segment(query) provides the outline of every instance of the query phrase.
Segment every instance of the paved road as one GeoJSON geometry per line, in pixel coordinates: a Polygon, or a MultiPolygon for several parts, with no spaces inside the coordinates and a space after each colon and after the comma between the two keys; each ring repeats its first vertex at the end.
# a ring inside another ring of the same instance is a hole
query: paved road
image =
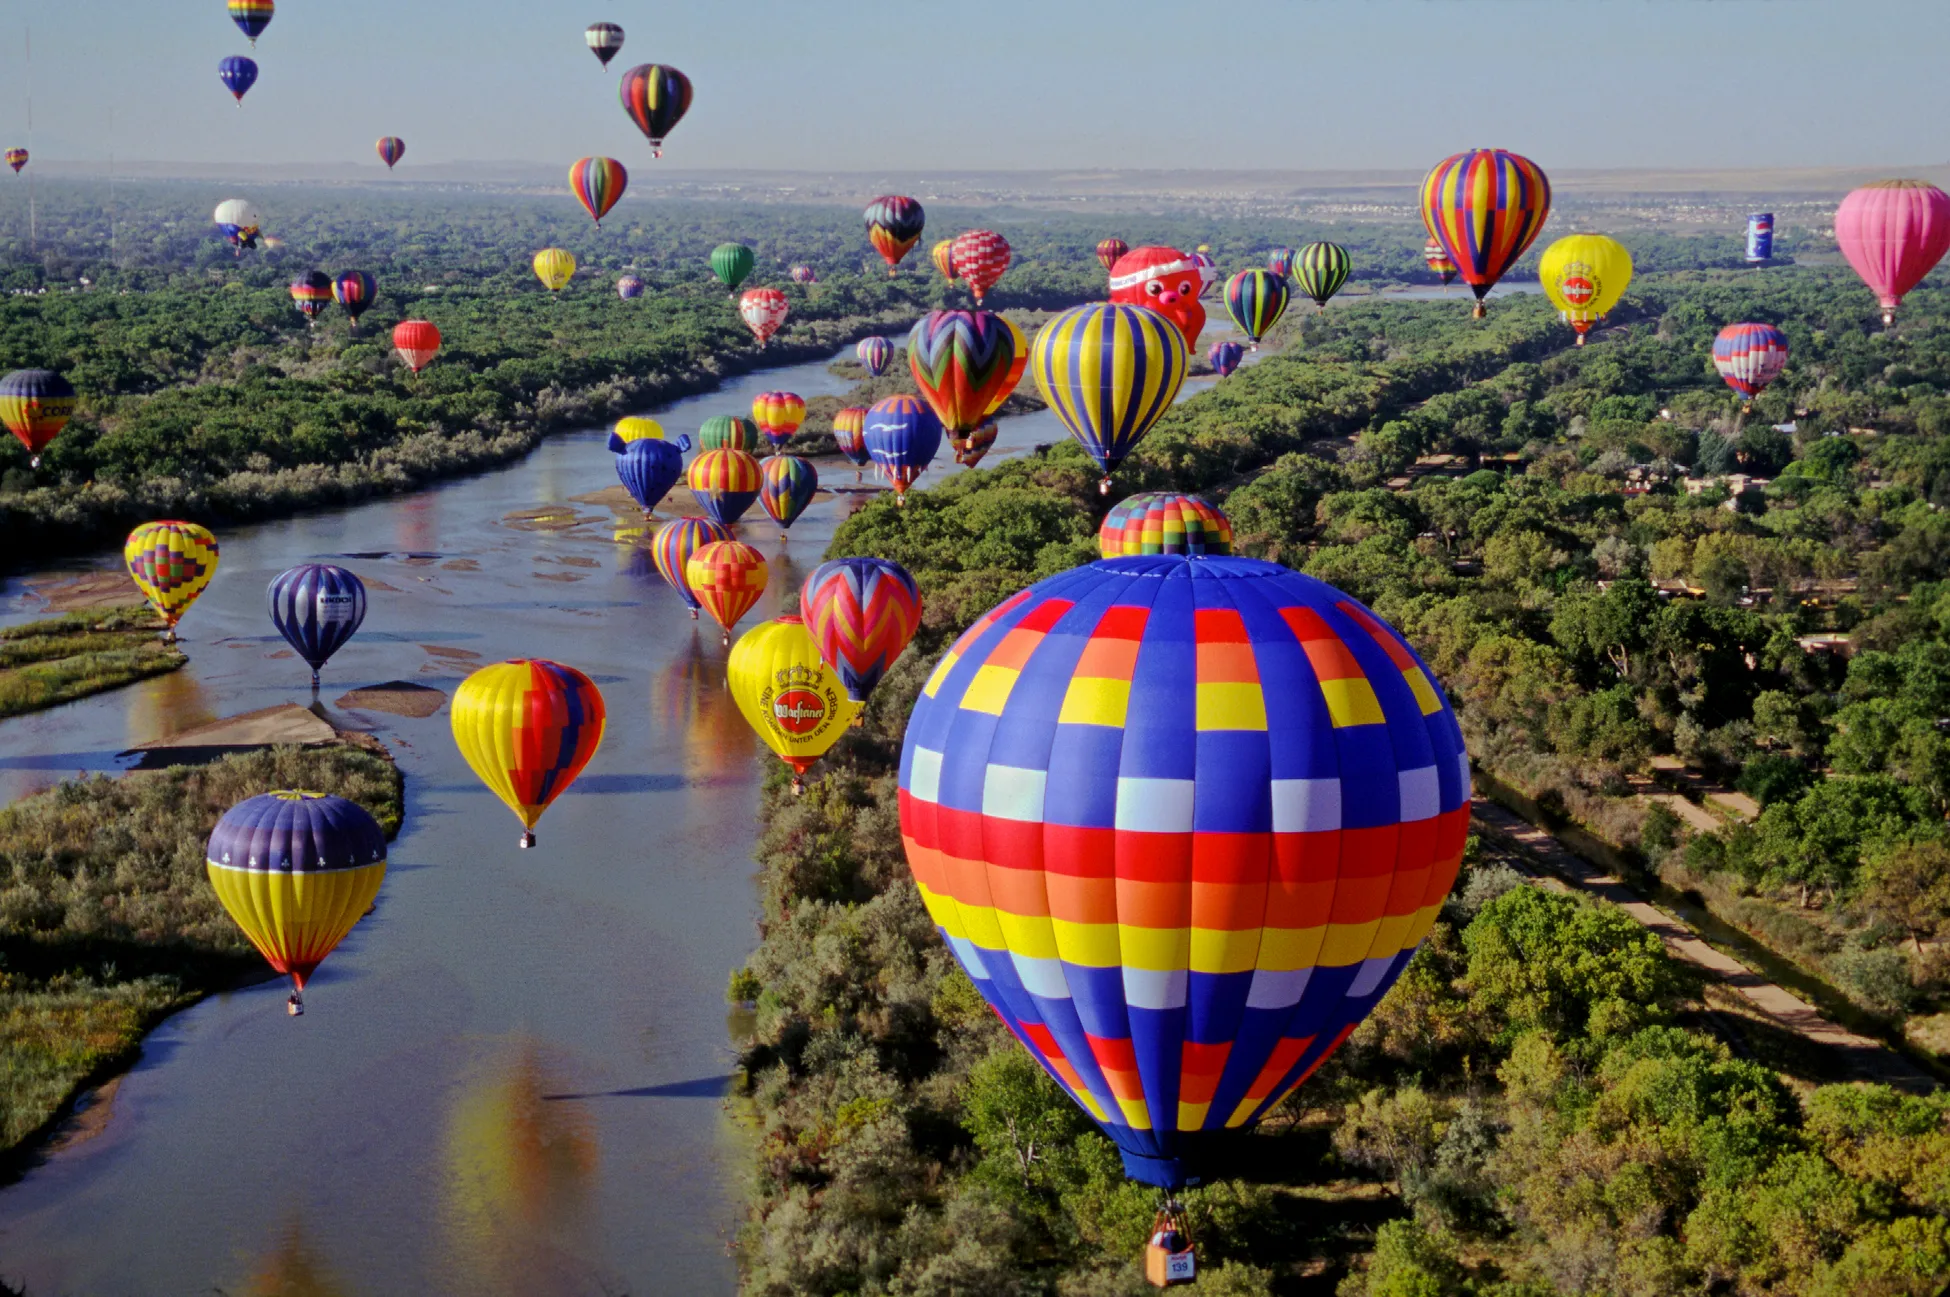
{"type": "Polygon", "coordinates": [[[1519,847],[1523,856],[1576,889],[1614,903],[1663,940],[1670,953],[1701,968],[1739,994],[1787,1030],[1816,1045],[1839,1052],[1857,1077],[1910,1090],[1937,1088],[1938,1082],[1914,1062],[1882,1043],[1829,1021],[1808,1003],[1707,943],[1692,929],[1641,898],[1621,880],[1573,853],[1551,835],[1504,807],[1479,795],[1472,800],[1472,818],[1479,831],[1487,830],[1519,847]]]}

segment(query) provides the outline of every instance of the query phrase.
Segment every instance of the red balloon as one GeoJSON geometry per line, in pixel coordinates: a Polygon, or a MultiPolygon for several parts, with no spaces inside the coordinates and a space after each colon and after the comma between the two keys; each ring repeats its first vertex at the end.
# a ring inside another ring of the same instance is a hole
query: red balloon
{"type": "Polygon", "coordinates": [[[1114,303],[1146,307],[1167,317],[1177,325],[1189,349],[1195,346],[1207,316],[1199,299],[1204,286],[1200,266],[1189,254],[1165,246],[1146,246],[1131,250],[1112,265],[1109,300],[1114,303]]]}
{"type": "Polygon", "coordinates": [[[442,339],[438,328],[426,320],[406,320],[396,326],[393,332],[393,341],[397,352],[413,372],[417,374],[430,363],[441,347],[442,339]]]}

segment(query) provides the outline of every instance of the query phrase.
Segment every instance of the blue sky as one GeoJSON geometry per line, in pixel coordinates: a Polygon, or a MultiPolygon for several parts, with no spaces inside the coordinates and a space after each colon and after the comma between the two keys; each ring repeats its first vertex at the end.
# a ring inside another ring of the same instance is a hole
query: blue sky
{"type": "Polygon", "coordinates": [[[36,153],[48,160],[105,160],[112,112],[117,157],[152,161],[371,162],[373,139],[390,132],[408,139],[408,162],[553,161],[599,152],[648,165],[646,147],[615,102],[616,73],[638,61],[670,62],[693,77],[698,101],[669,143],[668,165],[865,170],[1130,167],[1419,168],[1462,146],[1517,148],[1549,167],[1915,165],[1950,161],[1950,0],[1222,0],[1221,4],[1125,0],[744,0],[285,0],[255,53],[264,73],[240,113],[215,77],[220,57],[250,52],[219,0],[17,0],[0,11],[0,126],[10,141],[25,134],[21,26],[33,24],[36,153]],[[582,46],[581,29],[599,17],[623,24],[629,43],[608,74],[582,46]]]}

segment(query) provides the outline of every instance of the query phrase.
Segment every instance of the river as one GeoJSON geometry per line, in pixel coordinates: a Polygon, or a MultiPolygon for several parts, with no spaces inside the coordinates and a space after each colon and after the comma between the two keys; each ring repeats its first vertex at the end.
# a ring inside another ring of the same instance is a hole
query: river
{"type": "MultiPolygon", "coordinates": [[[[722,1105],[735,1054],[724,986],[756,942],[753,850],[763,753],[722,687],[724,652],[715,624],[693,622],[639,547],[617,539],[611,510],[576,498],[615,485],[603,428],[554,435],[519,463],[398,498],[223,531],[220,572],[181,626],[190,664],[171,674],[0,724],[0,799],[11,800],[77,771],[121,769],[127,748],[249,710],[310,699],[308,672],[269,627],[263,589],[277,571],[306,560],[342,561],[368,583],[365,627],[326,667],[321,697],[334,722],[383,739],[406,771],[406,817],[377,906],[318,972],[302,1019],[287,1018],[277,981],[210,998],[162,1024],[116,1089],[99,1133],[54,1152],[0,1196],[0,1276],[40,1297],[210,1293],[717,1294],[735,1289],[731,1244],[741,1221],[741,1131],[722,1105]],[[348,689],[402,679],[450,692],[475,665],[529,655],[556,658],[589,673],[606,695],[608,735],[583,776],[540,821],[536,849],[518,850],[519,824],[474,778],[451,743],[445,709],[423,720],[336,707],[348,689]],[[573,508],[573,525],[542,529],[513,515],[553,504],[573,508]]],[[[786,540],[755,505],[739,530],[772,564],[769,592],[741,627],[776,614],[861,497],[841,493],[813,504],[786,540]]],[[[651,412],[674,436],[718,413],[744,412],[763,389],[839,395],[849,387],[820,362],[758,372],[651,412]]],[[[1066,435],[1047,411],[1002,421],[988,464],[1066,435]]],[[[0,624],[45,615],[25,584],[43,571],[0,583],[0,624]]],[[[920,486],[959,471],[944,448],[920,486]]],[[[828,482],[852,485],[851,465],[819,462],[828,482]]],[[[117,566],[104,554],[64,571],[117,566]]]]}

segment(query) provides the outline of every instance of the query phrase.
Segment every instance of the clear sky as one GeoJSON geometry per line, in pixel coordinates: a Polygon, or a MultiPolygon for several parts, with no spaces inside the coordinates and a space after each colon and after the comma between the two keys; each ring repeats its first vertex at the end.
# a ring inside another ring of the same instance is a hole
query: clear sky
{"type": "Polygon", "coordinates": [[[15,0],[0,8],[0,131],[24,137],[23,27],[32,24],[35,153],[46,160],[97,161],[116,156],[149,161],[370,162],[377,135],[406,137],[408,162],[553,161],[604,153],[647,166],[647,148],[615,101],[616,74],[638,61],[670,62],[693,78],[697,101],[665,153],[671,167],[789,167],[855,170],[1138,167],[1419,168],[1463,146],[1509,146],[1549,167],[1918,165],[1950,161],[1950,0],[901,0],[285,0],[255,53],[263,75],[240,112],[216,79],[219,58],[250,52],[219,0],[15,0]],[[582,45],[582,28],[600,18],[623,24],[628,44],[607,74],[582,45]]]}

